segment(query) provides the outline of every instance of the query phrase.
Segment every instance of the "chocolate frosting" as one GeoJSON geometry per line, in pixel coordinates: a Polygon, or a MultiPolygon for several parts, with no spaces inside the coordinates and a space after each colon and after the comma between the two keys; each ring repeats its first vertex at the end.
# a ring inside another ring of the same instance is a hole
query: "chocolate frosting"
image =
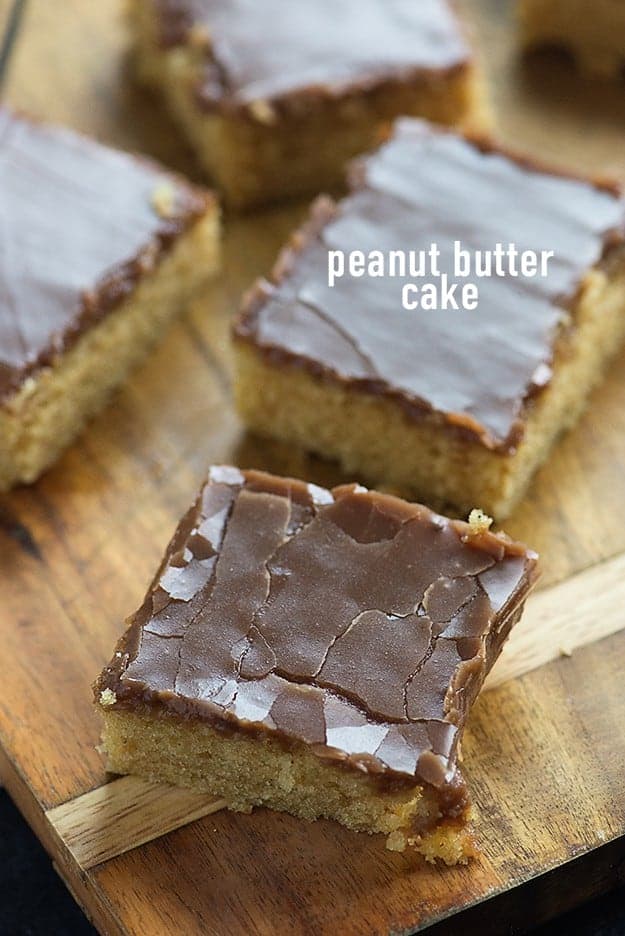
{"type": "Polygon", "coordinates": [[[447,0],[319,0],[298,2],[243,0],[155,0],[161,44],[166,47],[192,41],[196,49],[205,38],[206,66],[197,92],[204,104],[235,108],[257,100],[272,101],[301,93],[332,95],[373,86],[387,80],[402,80],[426,72],[445,72],[467,65],[470,55],[464,38],[447,0]]]}
{"type": "Polygon", "coordinates": [[[405,118],[396,124],[392,137],[376,152],[354,164],[351,175],[352,193],[336,205],[324,198],[314,205],[311,221],[282,255],[270,281],[261,281],[250,295],[234,332],[239,338],[249,340],[276,361],[296,365],[359,389],[391,395],[416,419],[433,410],[490,448],[513,451],[522,434],[527,401],[549,384],[558,332],[566,310],[571,308],[585,274],[625,236],[625,202],[615,191],[583,179],[556,175],[491,147],[405,118]],[[468,250],[493,250],[497,244],[515,243],[519,250],[555,250],[547,278],[488,277],[474,280],[479,290],[479,307],[472,311],[405,311],[401,305],[402,287],[410,278],[345,278],[328,287],[328,250],[427,250],[434,241],[441,248],[440,270],[454,281],[453,248],[456,239],[468,250]]]}
{"type": "Polygon", "coordinates": [[[129,293],[138,279],[154,267],[177,236],[208,208],[209,196],[150,162],[108,148],[72,132],[35,123],[0,108],[0,400],[19,388],[25,377],[66,350],[86,328],[97,322],[129,293]],[[165,185],[172,198],[165,217],[160,216],[153,203],[155,193],[165,185]]]}
{"type": "Polygon", "coordinates": [[[535,579],[536,555],[504,536],[475,532],[468,524],[444,518],[425,508],[351,484],[328,491],[300,481],[219,466],[178,528],[145,600],[96,686],[97,699],[105,688],[115,693],[113,708],[147,708],[207,720],[220,728],[266,733],[289,743],[305,743],[321,757],[389,782],[427,783],[449,794],[450,810],[464,803],[464,787],[456,767],[457,743],[468,711],[535,579]]]}

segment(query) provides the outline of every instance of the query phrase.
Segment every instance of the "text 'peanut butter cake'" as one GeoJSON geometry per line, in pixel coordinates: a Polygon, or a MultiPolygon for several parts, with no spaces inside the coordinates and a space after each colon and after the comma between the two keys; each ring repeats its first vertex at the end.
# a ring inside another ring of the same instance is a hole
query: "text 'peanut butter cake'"
{"type": "Polygon", "coordinates": [[[136,774],[223,797],[232,810],[247,811],[262,805],[308,819],[333,818],[351,829],[386,833],[391,849],[414,846],[429,859],[463,863],[472,854],[469,796],[457,763],[458,745],[470,709],[536,578],[536,555],[503,535],[490,533],[481,516],[469,524],[444,518],[426,508],[350,484],[330,490],[258,472],[218,466],[180,525],[143,603],[96,684],[96,701],[104,719],[103,741],[111,771],[136,774]]]}

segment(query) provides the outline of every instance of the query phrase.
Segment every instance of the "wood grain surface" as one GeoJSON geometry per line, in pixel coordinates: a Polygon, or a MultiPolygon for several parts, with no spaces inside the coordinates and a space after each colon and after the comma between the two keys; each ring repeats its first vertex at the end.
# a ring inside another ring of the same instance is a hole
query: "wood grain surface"
{"type": "MultiPolygon", "coordinates": [[[[109,656],[125,616],[136,607],[181,512],[187,507],[210,462],[234,462],[244,467],[263,467],[329,484],[341,480],[333,466],[244,435],[231,406],[228,325],[242,290],[270,265],[281,242],[306,209],[299,204],[246,219],[227,218],[224,274],[171,331],[168,339],[52,471],[34,487],[0,498],[0,632],[4,665],[0,704],[0,777],[52,855],[69,887],[103,932],[115,934],[381,934],[413,931],[527,881],[625,835],[624,633],[613,635],[482,695],[464,744],[465,766],[480,812],[480,857],[467,869],[426,868],[417,858],[387,853],[383,841],[348,832],[327,821],[311,825],[261,810],[249,817],[218,812],[94,866],[98,851],[75,858],[84,830],[67,804],[101,788],[106,779],[97,750],[98,726],[91,704],[90,683],[109,656]]],[[[599,626],[617,630],[624,603],[621,553],[625,553],[625,377],[622,356],[576,430],[564,438],[506,529],[543,552],[545,585],[574,588],[566,602],[536,595],[542,609],[529,654],[545,649],[536,632],[558,627],[558,646],[568,651],[596,612],[599,626]]],[[[127,38],[121,2],[29,0],[4,89],[7,103],[72,126],[122,147],[143,150],[195,176],[194,161],[158,101],[133,86],[127,74],[127,38]]],[[[545,56],[519,60],[509,0],[463,0],[485,58],[503,140],[571,167],[625,176],[624,87],[581,81],[564,59],[545,56]]],[[[606,875],[588,873],[588,889],[571,887],[572,873],[550,875],[552,899],[531,907],[534,922],[605,885],[606,875]]],[[[488,926],[494,934],[508,929],[495,915],[488,926]]],[[[0,0],[0,25],[10,6],[0,0]]]]}
{"type": "Polygon", "coordinates": [[[162,836],[191,822],[225,808],[224,800],[125,775],[48,811],[45,816],[57,835],[62,840],[81,870],[86,870],[162,836]]]}

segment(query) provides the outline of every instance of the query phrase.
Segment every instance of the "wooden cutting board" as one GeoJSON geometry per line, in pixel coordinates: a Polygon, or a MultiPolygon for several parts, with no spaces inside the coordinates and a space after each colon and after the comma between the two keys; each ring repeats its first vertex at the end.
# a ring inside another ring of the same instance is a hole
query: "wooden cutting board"
{"type": "MultiPolygon", "coordinates": [[[[228,814],[203,797],[122,778],[106,785],[89,687],[119,635],[123,618],[136,607],[179,516],[189,503],[210,462],[229,462],[307,476],[321,484],[337,482],[337,471],[322,462],[246,437],[232,410],[227,326],[242,290],[271,263],[279,245],[305,209],[299,205],[244,219],[227,219],[224,274],[51,473],[36,485],[0,499],[0,777],[49,851],[66,883],[102,932],[113,934],[382,934],[411,932],[496,897],[448,923],[447,932],[508,932],[510,924],[532,924],[625,878],[625,632],[617,633],[625,624],[625,356],[618,361],[577,429],[563,440],[506,529],[544,553],[544,582],[492,679],[500,685],[483,695],[474,712],[464,747],[465,766],[480,812],[480,856],[467,868],[441,869],[385,850],[383,840],[350,833],[329,822],[308,824],[262,810],[249,817],[228,814]]],[[[144,150],[194,175],[193,161],[158,103],[128,82],[122,1],[31,0],[18,32],[5,91],[7,102],[129,148],[144,150]]],[[[625,86],[584,83],[561,59],[540,57],[524,65],[519,59],[508,0],[463,0],[484,52],[503,140],[573,167],[625,175],[625,86]]],[[[0,0],[0,24],[6,21],[9,0],[0,0]]]]}

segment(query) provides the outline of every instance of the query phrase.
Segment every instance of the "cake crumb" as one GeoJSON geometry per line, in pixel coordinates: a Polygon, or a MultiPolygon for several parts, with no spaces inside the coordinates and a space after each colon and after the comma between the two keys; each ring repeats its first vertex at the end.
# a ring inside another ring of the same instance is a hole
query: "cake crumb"
{"type": "Polygon", "coordinates": [[[171,218],[175,211],[175,193],[171,184],[167,182],[162,182],[153,192],[151,201],[153,207],[159,216],[164,219],[171,218]]]}
{"type": "Polygon", "coordinates": [[[472,534],[477,535],[488,532],[493,522],[493,519],[485,514],[480,508],[474,508],[469,515],[468,521],[472,534]]]}
{"type": "Polygon", "coordinates": [[[211,33],[205,25],[197,23],[190,28],[188,35],[188,42],[190,46],[196,49],[205,50],[210,49],[212,45],[211,33]]]}
{"type": "Polygon", "coordinates": [[[100,694],[99,702],[103,706],[110,706],[115,704],[117,700],[116,693],[109,688],[105,688],[100,694]]]}
{"type": "Polygon", "coordinates": [[[397,852],[401,852],[405,851],[407,844],[406,836],[399,830],[395,830],[387,836],[386,845],[387,850],[397,852]]]}
{"type": "Polygon", "coordinates": [[[559,647],[560,656],[568,658],[572,656],[572,648],[568,645],[563,645],[559,647]]]}
{"type": "Polygon", "coordinates": [[[256,121],[266,125],[273,125],[276,121],[276,112],[270,103],[262,98],[251,102],[248,106],[249,111],[256,121]]]}
{"type": "Polygon", "coordinates": [[[21,396],[25,399],[33,396],[36,391],[38,387],[37,381],[32,377],[27,377],[23,382],[21,388],[21,396]]]}

